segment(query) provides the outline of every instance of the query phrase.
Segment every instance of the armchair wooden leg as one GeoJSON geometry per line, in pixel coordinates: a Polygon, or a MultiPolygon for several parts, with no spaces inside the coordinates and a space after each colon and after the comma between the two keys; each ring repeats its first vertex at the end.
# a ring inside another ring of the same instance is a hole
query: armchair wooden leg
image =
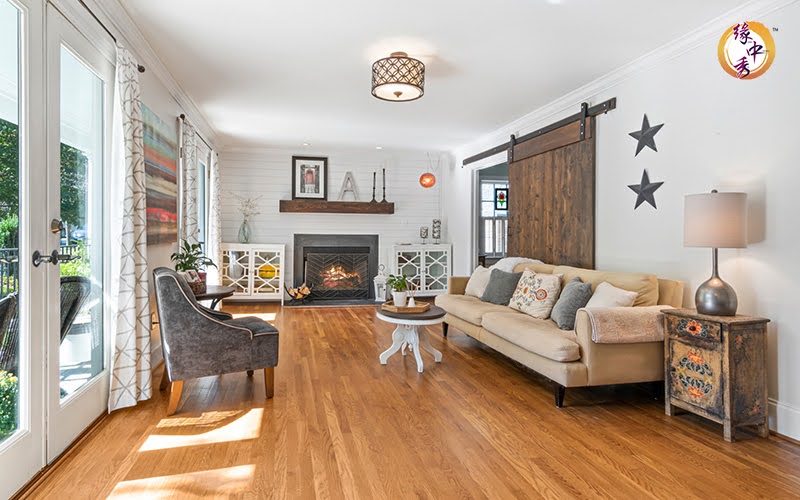
{"type": "Polygon", "coordinates": [[[175,381],[171,383],[171,391],[169,403],[167,412],[167,416],[171,416],[174,415],[178,407],[181,397],[183,385],[184,381],[175,381]]]}
{"type": "Polygon", "coordinates": [[[266,399],[271,399],[274,395],[274,368],[264,368],[264,375],[266,395],[266,399]]]}

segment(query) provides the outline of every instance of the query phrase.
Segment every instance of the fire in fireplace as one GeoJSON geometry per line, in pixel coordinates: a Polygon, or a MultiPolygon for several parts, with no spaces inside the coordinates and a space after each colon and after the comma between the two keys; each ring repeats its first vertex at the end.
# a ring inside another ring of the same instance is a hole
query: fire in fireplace
{"type": "Polygon", "coordinates": [[[355,289],[359,287],[362,281],[361,276],[358,272],[350,272],[341,265],[334,265],[322,273],[323,283],[323,287],[327,289],[355,289]]]}
{"type": "Polygon", "coordinates": [[[320,253],[310,249],[306,256],[305,271],[305,279],[308,284],[313,286],[313,295],[315,299],[368,299],[370,290],[368,274],[369,254],[365,252],[359,252],[355,249],[342,249],[341,253],[330,253],[329,249],[320,253]]]}

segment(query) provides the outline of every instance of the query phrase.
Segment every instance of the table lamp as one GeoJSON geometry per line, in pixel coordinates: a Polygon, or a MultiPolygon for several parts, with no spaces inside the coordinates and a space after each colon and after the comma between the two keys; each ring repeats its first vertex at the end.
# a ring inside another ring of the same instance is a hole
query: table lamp
{"type": "Polygon", "coordinates": [[[695,295],[696,310],[702,314],[722,316],[735,316],[738,304],[736,293],[733,288],[719,277],[718,266],[718,248],[743,248],[747,246],[746,214],[746,193],[722,193],[714,190],[710,193],[689,195],[685,196],[684,226],[684,246],[712,248],[712,277],[701,285],[695,295]]]}

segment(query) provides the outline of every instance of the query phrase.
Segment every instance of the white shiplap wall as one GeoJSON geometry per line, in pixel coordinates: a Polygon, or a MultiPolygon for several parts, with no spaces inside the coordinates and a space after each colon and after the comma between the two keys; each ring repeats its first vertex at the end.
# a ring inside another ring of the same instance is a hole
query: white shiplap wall
{"type": "MultiPolygon", "coordinates": [[[[419,151],[395,151],[359,149],[320,149],[299,147],[292,150],[233,150],[224,152],[221,156],[222,216],[223,241],[236,242],[242,217],[230,192],[249,197],[264,195],[259,204],[261,213],[251,221],[252,243],[286,244],[286,283],[292,283],[293,254],[293,237],[294,233],[317,234],[378,234],[380,238],[380,263],[387,265],[387,273],[392,271],[390,254],[392,245],[399,243],[419,243],[419,226],[431,226],[433,218],[441,218],[440,183],[427,190],[419,185],[419,176],[428,170],[427,153],[419,151]],[[381,168],[386,167],[387,200],[395,203],[395,215],[323,214],[279,213],[279,199],[291,199],[291,155],[328,157],[328,200],[337,200],[346,171],[353,172],[361,201],[369,201],[372,197],[372,172],[377,171],[376,199],[381,200],[381,168]]],[[[443,155],[436,179],[441,181],[442,173],[450,157],[443,155]]],[[[439,153],[431,154],[435,168],[439,153]]]]}

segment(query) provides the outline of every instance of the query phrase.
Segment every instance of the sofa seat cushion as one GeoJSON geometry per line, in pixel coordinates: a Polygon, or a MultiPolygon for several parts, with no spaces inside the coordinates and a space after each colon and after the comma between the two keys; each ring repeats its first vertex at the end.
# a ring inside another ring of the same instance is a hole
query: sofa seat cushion
{"type": "Polygon", "coordinates": [[[501,312],[509,313],[513,315],[521,315],[506,306],[498,305],[482,301],[476,297],[464,295],[438,295],[435,300],[435,304],[443,309],[448,313],[470,323],[480,326],[482,323],[482,318],[486,313],[501,312]]]}
{"type": "Polygon", "coordinates": [[[517,314],[505,312],[492,312],[484,315],[482,325],[484,329],[522,348],[539,355],[558,362],[572,362],[580,359],[580,350],[574,331],[568,331],[560,330],[554,321],[534,318],[523,314],[517,314]]]}

